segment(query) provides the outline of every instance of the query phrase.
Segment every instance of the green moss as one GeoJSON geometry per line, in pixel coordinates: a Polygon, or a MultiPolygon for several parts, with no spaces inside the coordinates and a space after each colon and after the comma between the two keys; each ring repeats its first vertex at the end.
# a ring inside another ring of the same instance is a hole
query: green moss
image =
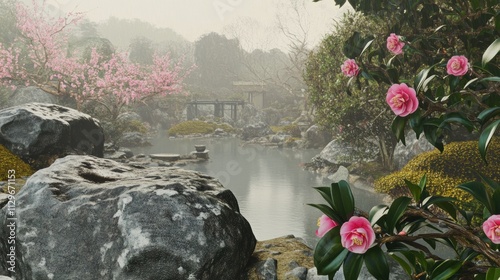
{"type": "Polygon", "coordinates": [[[427,189],[431,194],[445,196],[450,196],[466,203],[472,201],[472,197],[467,193],[455,187],[460,184],[478,179],[476,173],[480,173],[491,178],[495,181],[500,182],[500,137],[495,137],[491,142],[488,150],[487,159],[489,164],[485,164],[479,154],[477,141],[455,142],[446,145],[443,154],[436,150],[420,154],[408,162],[408,164],[399,171],[379,179],[375,181],[375,189],[380,192],[388,193],[393,197],[410,194],[404,182],[404,179],[414,183],[418,183],[423,175],[427,174],[427,189]]]}
{"type": "Polygon", "coordinates": [[[136,120],[132,120],[130,121],[121,123],[124,132],[139,132],[145,134],[149,131],[148,130],[146,126],[140,121],[136,120]]]}
{"type": "Polygon", "coordinates": [[[282,132],[290,135],[293,137],[297,138],[301,138],[301,132],[299,127],[295,124],[289,124],[291,125],[279,126],[271,126],[270,129],[274,132],[272,133],[277,133],[282,132]]]}
{"type": "Polygon", "coordinates": [[[211,122],[197,121],[186,121],[173,126],[168,130],[169,135],[174,136],[179,135],[202,134],[209,134],[213,133],[217,128],[221,128],[226,132],[232,132],[234,129],[230,125],[226,124],[219,124],[211,122]]]}
{"type": "Polygon", "coordinates": [[[0,181],[4,181],[8,180],[8,175],[13,173],[8,170],[13,170],[15,171],[14,175],[16,180],[21,178],[23,176],[29,176],[34,173],[31,167],[20,159],[20,158],[13,154],[6,148],[0,144],[0,181]]]}

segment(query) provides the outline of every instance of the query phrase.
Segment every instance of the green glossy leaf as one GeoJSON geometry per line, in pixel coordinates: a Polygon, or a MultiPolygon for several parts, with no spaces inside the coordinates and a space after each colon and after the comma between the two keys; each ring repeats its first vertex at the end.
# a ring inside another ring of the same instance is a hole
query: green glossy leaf
{"type": "Polygon", "coordinates": [[[457,210],[459,211],[461,215],[466,221],[467,225],[469,225],[470,227],[472,220],[473,216],[473,212],[471,211],[466,211],[462,209],[458,208],[457,210]]]}
{"type": "Polygon", "coordinates": [[[342,223],[343,219],[330,207],[328,205],[322,204],[308,204],[308,205],[318,209],[323,213],[335,221],[339,224],[342,223]]]}
{"type": "Polygon", "coordinates": [[[448,259],[437,265],[431,273],[431,279],[436,280],[443,280],[451,278],[457,271],[461,268],[462,264],[460,261],[448,259]]]}
{"type": "Polygon", "coordinates": [[[500,77],[486,77],[488,78],[484,78],[480,80],[481,82],[485,81],[500,82],[500,77]]]}
{"type": "Polygon", "coordinates": [[[479,114],[477,118],[482,125],[484,124],[492,118],[498,115],[500,115],[500,107],[493,107],[484,110],[479,114]]]}
{"type": "Polygon", "coordinates": [[[457,187],[469,193],[484,206],[491,212],[491,207],[489,198],[487,192],[486,194],[485,186],[480,182],[468,182],[457,186],[457,187]]]}
{"type": "Polygon", "coordinates": [[[491,214],[500,214],[500,189],[496,189],[498,190],[495,190],[492,196],[491,203],[492,201],[492,210],[491,214]]]}
{"type": "Polygon", "coordinates": [[[474,276],[474,280],[484,280],[486,279],[486,275],[484,274],[477,274],[474,276]]]}
{"type": "Polygon", "coordinates": [[[387,229],[389,233],[393,233],[395,226],[398,221],[402,216],[407,208],[407,207],[411,201],[411,198],[403,196],[394,200],[388,211],[387,216],[387,229]]]}
{"type": "Polygon", "coordinates": [[[480,135],[479,142],[479,151],[482,159],[486,162],[487,162],[486,157],[488,146],[497,128],[500,124],[500,119],[493,122],[484,129],[480,135]]]}
{"type": "Polygon", "coordinates": [[[429,194],[427,190],[426,191],[427,179],[427,174],[425,174],[421,179],[419,183],[419,188],[420,186],[421,190],[420,200],[422,200],[429,196],[429,194]]]}
{"type": "Polygon", "coordinates": [[[434,32],[436,32],[440,30],[441,29],[447,25],[445,25],[444,24],[440,26],[435,29],[434,32]]]}
{"type": "MultiPolygon", "coordinates": [[[[432,68],[425,68],[419,72],[415,78],[414,83],[414,88],[416,89],[420,89],[424,81],[426,80],[429,73],[431,69],[432,68]]],[[[418,94],[418,91],[417,92],[418,94]]]]}
{"type": "Polygon", "coordinates": [[[352,36],[345,41],[343,48],[343,52],[345,56],[349,58],[354,59],[360,56],[362,52],[366,49],[366,46],[370,43],[371,45],[370,41],[373,41],[374,37],[370,35],[371,36],[363,37],[363,35],[359,32],[355,31],[352,36]]]}
{"type": "Polygon", "coordinates": [[[483,209],[483,216],[482,216],[484,220],[488,219],[491,215],[490,211],[485,207],[483,209]]]}
{"type": "Polygon", "coordinates": [[[475,258],[480,255],[479,253],[475,251],[471,248],[466,248],[460,253],[459,258],[459,260],[463,263],[470,261],[471,261],[475,258]]]}
{"type": "Polygon", "coordinates": [[[320,187],[315,187],[314,189],[318,191],[321,195],[328,203],[332,208],[334,207],[333,202],[331,198],[331,188],[329,187],[324,186],[320,187]]]}
{"type": "Polygon", "coordinates": [[[340,217],[344,219],[342,222],[346,221],[353,215],[354,211],[354,199],[349,185],[346,181],[342,180],[337,183],[332,183],[331,188],[331,195],[335,208],[334,208],[337,212],[340,217]]]}
{"type": "Polygon", "coordinates": [[[340,227],[335,227],[326,233],[318,242],[315,248],[314,255],[314,263],[320,275],[331,275],[336,273],[340,268],[346,256],[349,251],[341,246],[340,227]]]}
{"type": "Polygon", "coordinates": [[[451,197],[434,196],[430,196],[423,200],[422,204],[423,204],[422,208],[427,208],[434,204],[442,202],[451,202],[456,201],[456,199],[451,197]]]}
{"type": "Polygon", "coordinates": [[[493,267],[489,268],[486,274],[486,280],[496,280],[500,279],[500,268],[496,268],[493,267]]]}
{"type": "Polygon", "coordinates": [[[406,123],[408,119],[398,116],[394,118],[394,119],[391,126],[392,130],[393,133],[398,141],[400,140],[403,144],[404,145],[406,145],[405,140],[405,129],[406,123]]]}
{"type": "Polygon", "coordinates": [[[419,92],[420,90],[425,91],[427,90],[427,87],[430,82],[436,77],[437,77],[437,75],[433,75],[427,78],[419,85],[420,87],[419,89],[418,87],[416,91],[419,92]]]}
{"type": "Polygon", "coordinates": [[[500,184],[485,176],[481,174],[478,174],[478,175],[483,183],[485,185],[489,187],[493,190],[497,190],[500,189],[500,184]]]}
{"type": "Polygon", "coordinates": [[[429,224],[424,221],[426,220],[422,218],[417,220],[416,220],[405,225],[406,226],[402,229],[409,234],[411,234],[424,227],[428,226],[429,224]]]}
{"type": "Polygon", "coordinates": [[[388,252],[394,252],[405,251],[409,251],[409,248],[404,243],[400,242],[391,242],[385,244],[388,252]]]}
{"type": "Polygon", "coordinates": [[[455,220],[457,220],[457,211],[454,204],[450,202],[434,202],[434,206],[435,205],[446,212],[449,216],[455,220]]]}
{"type": "Polygon", "coordinates": [[[434,251],[436,248],[436,240],[435,240],[431,238],[424,238],[424,241],[431,246],[431,247],[434,251]]]}
{"type": "Polygon", "coordinates": [[[500,50],[500,38],[498,38],[487,48],[483,55],[482,59],[482,63],[483,67],[496,56],[496,55],[500,50]]]}
{"type": "Polygon", "coordinates": [[[480,78],[475,78],[470,80],[465,84],[464,89],[465,89],[470,85],[478,80],[480,78]]]}
{"type": "Polygon", "coordinates": [[[449,84],[451,92],[454,92],[457,87],[458,86],[460,82],[460,78],[456,76],[451,76],[450,74],[449,79],[449,84]]]}
{"type": "Polygon", "coordinates": [[[374,246],[367,251],[364,255],[364,259],[365,265],[368,270],[372,276],[379,280],[384,280],[389,279],[389,268],[386,256],[380,247],[374,246]]]}
{"type": "Polygon", "coordinates": [[[424,122],[424,134],[429,143],[433,145],[435,147],[441,152],[443,152],[444,148],[444,146],[441,140],[440,134],[438,132],[438,127],[426,122],[425,124],[424,122]]]}
{"type": "Polygon", "coordinates": [[[368,41],[364,47],[360,54],[360,56],[367,50],[372,43],[373,43],[374,39],[373,39],[369,41],[368,41]]]}
{"type": "Polygon", "coordinates": [[[389,253],[389,254],[403,269],[410,277],[412,274],[413,269],[414,271],[413,264],[411,263],[409,263],[395,253],[389,253]]]}
{"type": "Polygon", "coordinates": [[[420,135],[423,131],[423,123],[421,119],[421,114],[420,110],[417,110],[417,111],[409,116],[409,124],[410,126],[416,134],[416,138],[419,139],[420,135]]]}
{"type": "Polygon", "coordinates": [[[389,206],[385,205],[380,204],[382,205],[377,205],[371,208],[370,212],[369,213],[369,220],[372,226],[374,226],[380,219],[383,215],[385,215],[388,208],[388,207],[389,206]]]}
{"type": "Polygon", "coordinates": [[[349,253],[344,261],[343,266],[343,270],[345,279],[348,280],[357,280],[359,276],[363,263],[363,255],[361,254],[349,253]]]}
{"type": "Polygon", "coordinates": [[[462,125],[470,132],[474,129],[474,124],[470,121],[463,114],[456,112],[452,112],[454,113],[450,113],[445,116],[443,121],[440,125],[439,128],[444,128],[446,124],[453,123],[458,123],[462,125]]]}
{"type": "Polygon", "coordinates": [[[419,185],[413,183],[405,179],[404,180],[404,181],[407,187],[409,188],[412,195],[416,203],[418,204],[421,202],[420,199],[421,191],[422,191],[419,186],[419,185]]]}

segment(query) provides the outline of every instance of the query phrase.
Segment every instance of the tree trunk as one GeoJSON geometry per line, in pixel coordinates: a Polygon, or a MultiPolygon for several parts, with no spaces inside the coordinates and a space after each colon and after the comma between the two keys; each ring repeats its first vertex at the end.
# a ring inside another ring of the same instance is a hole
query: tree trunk
{"type": "Polygon", "coordinates": [[[393,160],[394,150],[393,146],[388,148],[386,143],[383,138],[382,140],[380,137],[377,137],[378,141],[378,146],[379,146],[382,163],[384,167],[388,170],[394,170],[394,162],[393,160]]]}

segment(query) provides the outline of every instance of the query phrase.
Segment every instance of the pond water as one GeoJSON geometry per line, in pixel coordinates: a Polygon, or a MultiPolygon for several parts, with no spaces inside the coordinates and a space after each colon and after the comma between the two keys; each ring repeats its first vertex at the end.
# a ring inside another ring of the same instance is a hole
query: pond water
{"type": "MultiPolygon", "coordinates": [[[[210,158],[207,162],[187,165],[183,168],[199,171],[217,178],[224,186],[232,191],[237,198],[242,215],[248,220],[258,240],[266,240],[290,234],[303,238],[311,246],[315,246],[318,240],[314,233],[317,228],[317,220],[322,212],[306,204],[311,203],[323,203],[321,196],[312,187],[326,185],[332,182],[324,182],[322,178],[310,172],[303,170],[301,164],[308,162],[321,151],[312,149],[302,150],[282,149],[251,144],[247,144],[236,138],[169,139],[163,135],[151,141],[153,146],[132,149],[135,154],[169,153],[188,154],[194,150],[194,145],[206,145],[210,158]]],[[[381,203],[383,196],[364,189],[353,188],[353,192],[357,206],[364,210],[368,210],[373,206],[381,203]]]]}

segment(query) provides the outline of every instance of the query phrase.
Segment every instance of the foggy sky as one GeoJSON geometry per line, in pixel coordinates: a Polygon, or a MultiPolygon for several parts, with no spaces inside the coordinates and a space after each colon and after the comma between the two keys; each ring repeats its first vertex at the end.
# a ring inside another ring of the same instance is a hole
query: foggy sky
{"type": "MultiPolygon", "coordinates": [[[[287,18],[285,24],[289,25],[291,29],[298,28],[291,17],[287,17],[287,2],[294,0],[47,0],[47,3],[54,5],[64,11],[84,11],[88,19],[98,22],[106,20],[111,16],[122,18],[139,19],[150,23],[158,27],[169,27],[190,41],[194,42],[202,35],[213,31],[219,33],[234,33],[235,26],[239,26],[240,35],[247,38],[241,43],[248,48],[256,47],[268,49],[275,47],[286,48],[286,41],[276,27],[276,14],[280,13],[283,18],[287,18]]],[[[309,33],[308,40],[311,47],[318,43],[331,29],[334,18],[338,18],[345,9],[340,10],[332,0],[325,0],[315,3],[310,0],[305,0],[305,4],[309,33]]]]}

